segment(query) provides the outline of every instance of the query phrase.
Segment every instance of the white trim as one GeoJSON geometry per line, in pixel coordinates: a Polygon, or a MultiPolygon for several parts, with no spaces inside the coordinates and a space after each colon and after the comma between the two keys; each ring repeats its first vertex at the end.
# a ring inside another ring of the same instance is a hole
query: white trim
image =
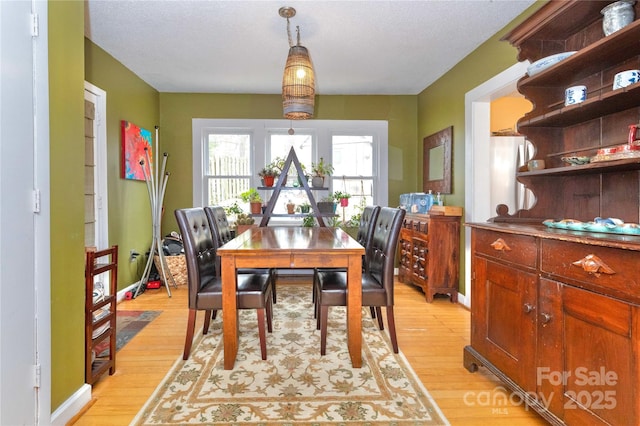
{"type": "MultiPolygon", "coordinates": [[[[192,119],[193,184],[192,201],[193,206],[200,206],[204,205],[203,194],[203,183],[204,160],[202,152],[203,140],[206,131],[211,128],[222,129],[231,129],[246,131],[252,134],[256,141],[266,141],[270,132],[274,130],[289,129],[292,125],[296,131],[307,133],[313,133],[317,139],[316,148],[316,158],[330,159],[332,155],[330,143],[332,135],[337,134],[372,134],[374,138],[374,166],[378,169],[373,184],[377,204],[384,206],[388,205],[388,122],[383,120],[309,120],[292,122],[288,120],[233,119],[192,119]]],[[[266,156],[264,143],[253,143],[254,157],[257,162],[263,161],[266,156]]],[[[258,180],[257,175],[251,175],[251,186],[257,186],[258,180]]]]}
{"type": "MultiPolygon", "coordinates": [[[[516,90],[518,80],[525,75],[529,61],[523,61],[516,64],[483,83],[465,94],[465,148],[465,223],[474,222],[483,222],[494,216],[489,205],[489,194],[487,190],[490,169],[485,165],[489,164],[490,122],[490,101],[509,94],[516,90]]],[[[469,228],[465,228],[465,306],[469,307],[471,299],[471,234],[469,228]]]]}
{"type": "Polygon", "coordinates": [[[51,425],[65,425],[85,407],[91,400],[91,393],[92,387],[87,384],[83,384],[80,388],[57,408],[51,415],[51,425]]]}
{"type": "Polygon", "coordinates": [[[108,201],[107,148],[106,111],[107,93],[91,83],[84,81],[85,95],[85,99],[88,98],[87,94],[91,94],[90,99],[96,107],[94,125],[94,134],[96,139],[95,152],[94,151],[96,169],[95,178],[95,192],[97,196],[95,202],[95,212],[98,225],[96,232],[96,245],[98,249],[105,249],[109,247],[108,230],[108,201]]]}

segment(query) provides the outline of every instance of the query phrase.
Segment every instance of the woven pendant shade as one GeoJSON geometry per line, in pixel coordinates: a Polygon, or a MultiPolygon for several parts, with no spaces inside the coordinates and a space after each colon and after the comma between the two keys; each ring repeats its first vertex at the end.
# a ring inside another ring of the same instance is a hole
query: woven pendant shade
{"type": "Polygon", "coordinates": [[[295,120],[312,118],[314,114],[315,88],[315,79],[313,66],[308,51],[305,47],[298,45],[290,47],[284,71],[282,86],[283,110],[285,118],[295,120]]]}

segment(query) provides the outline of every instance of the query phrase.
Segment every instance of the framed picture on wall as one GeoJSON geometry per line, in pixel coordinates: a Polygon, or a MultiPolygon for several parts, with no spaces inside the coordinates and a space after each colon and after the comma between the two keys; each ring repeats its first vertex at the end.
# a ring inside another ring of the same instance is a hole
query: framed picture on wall
{"type": "Polygon", "coordinates": [[[122,179],[139,180],[145,181],[145,170],[149,175],[149,165],[153,162],[152,153],[152,137],[151,132],[123,119],[121,122],[122,144],[121,155],[121,175],[122,179]]]}

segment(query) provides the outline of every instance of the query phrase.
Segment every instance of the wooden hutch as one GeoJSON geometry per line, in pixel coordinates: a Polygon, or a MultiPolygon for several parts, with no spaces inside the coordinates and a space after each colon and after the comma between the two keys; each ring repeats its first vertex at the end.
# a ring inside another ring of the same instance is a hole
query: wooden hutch
{"type": "Polygon", "coordinates": [[[486,223],[467,224],[472,228],[471,344],[464,349],[464,365],[471,372],[484,365],[552,424],[640,424],[640,235],[633,235],[633,224],[640,223],[640,158],[627,158],[570,166],[561,161],[562,156],[595,156],[598,150],[627,144],[630,125],[637,124],[640,118],[640,82],[613,91],[613,76],[620,71],[640,68],[640,5],[634,4],[636,21],[607,37],[603,34],[601,10],[612,1],[551,1],[503,38],[519,49],[519,60],[535,61],[563,51],[578,51],[574,55],[539,73],[521,78],[517,89],[534,104],[534,109],[518,121],[518,128],[536,148],[535,158],[546,160],[545,170],[518,172],[518,179],[534,192],[538,202],[531,208],[509,215],[504,206],[498,208],[499,216],[486,223]],[[632,231],[620,234],[553,228],[542,224],[547,218],[556,222],[566,219],[587,223],[597,218],[617,218],[632,226],[632,231]],[[588,92],[586,101],[577,105],[563,106],[565,88],[585,84],[588,92]]]}

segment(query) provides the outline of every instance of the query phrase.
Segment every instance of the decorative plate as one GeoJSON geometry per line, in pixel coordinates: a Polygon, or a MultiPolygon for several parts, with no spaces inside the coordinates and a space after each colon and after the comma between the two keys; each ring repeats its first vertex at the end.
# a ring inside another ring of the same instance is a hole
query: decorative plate
{"type": "Polygon", "coordinates": [[[561,157],[561,160],[573,166],[574,165],[582,165],[590,163],[591,159],[590,157],[586,156],[570,156],[566,157],[561,157]]]}
{"type": "Polygon", "coordinates": [[[576,51],[569,51],[556,54],[543,58],[537,61],[530,65],[527,69],[527,75],[532,76],[558,63],[576,53],[576,51]]]}
{"type": "Polygon", "coordinates": [[[640,225],[635,223],[625,223],[621,220],[616,218],[603,218],[597,217],[593,221],[587,222],[583,222],[572,219],[565,219],[557,221],[550,219],[543,221],[543,224],[548,227],[553,228],[578,231],[583,231],[603,233],[608,233],[632,235],[640,235],[640,225]]]}

